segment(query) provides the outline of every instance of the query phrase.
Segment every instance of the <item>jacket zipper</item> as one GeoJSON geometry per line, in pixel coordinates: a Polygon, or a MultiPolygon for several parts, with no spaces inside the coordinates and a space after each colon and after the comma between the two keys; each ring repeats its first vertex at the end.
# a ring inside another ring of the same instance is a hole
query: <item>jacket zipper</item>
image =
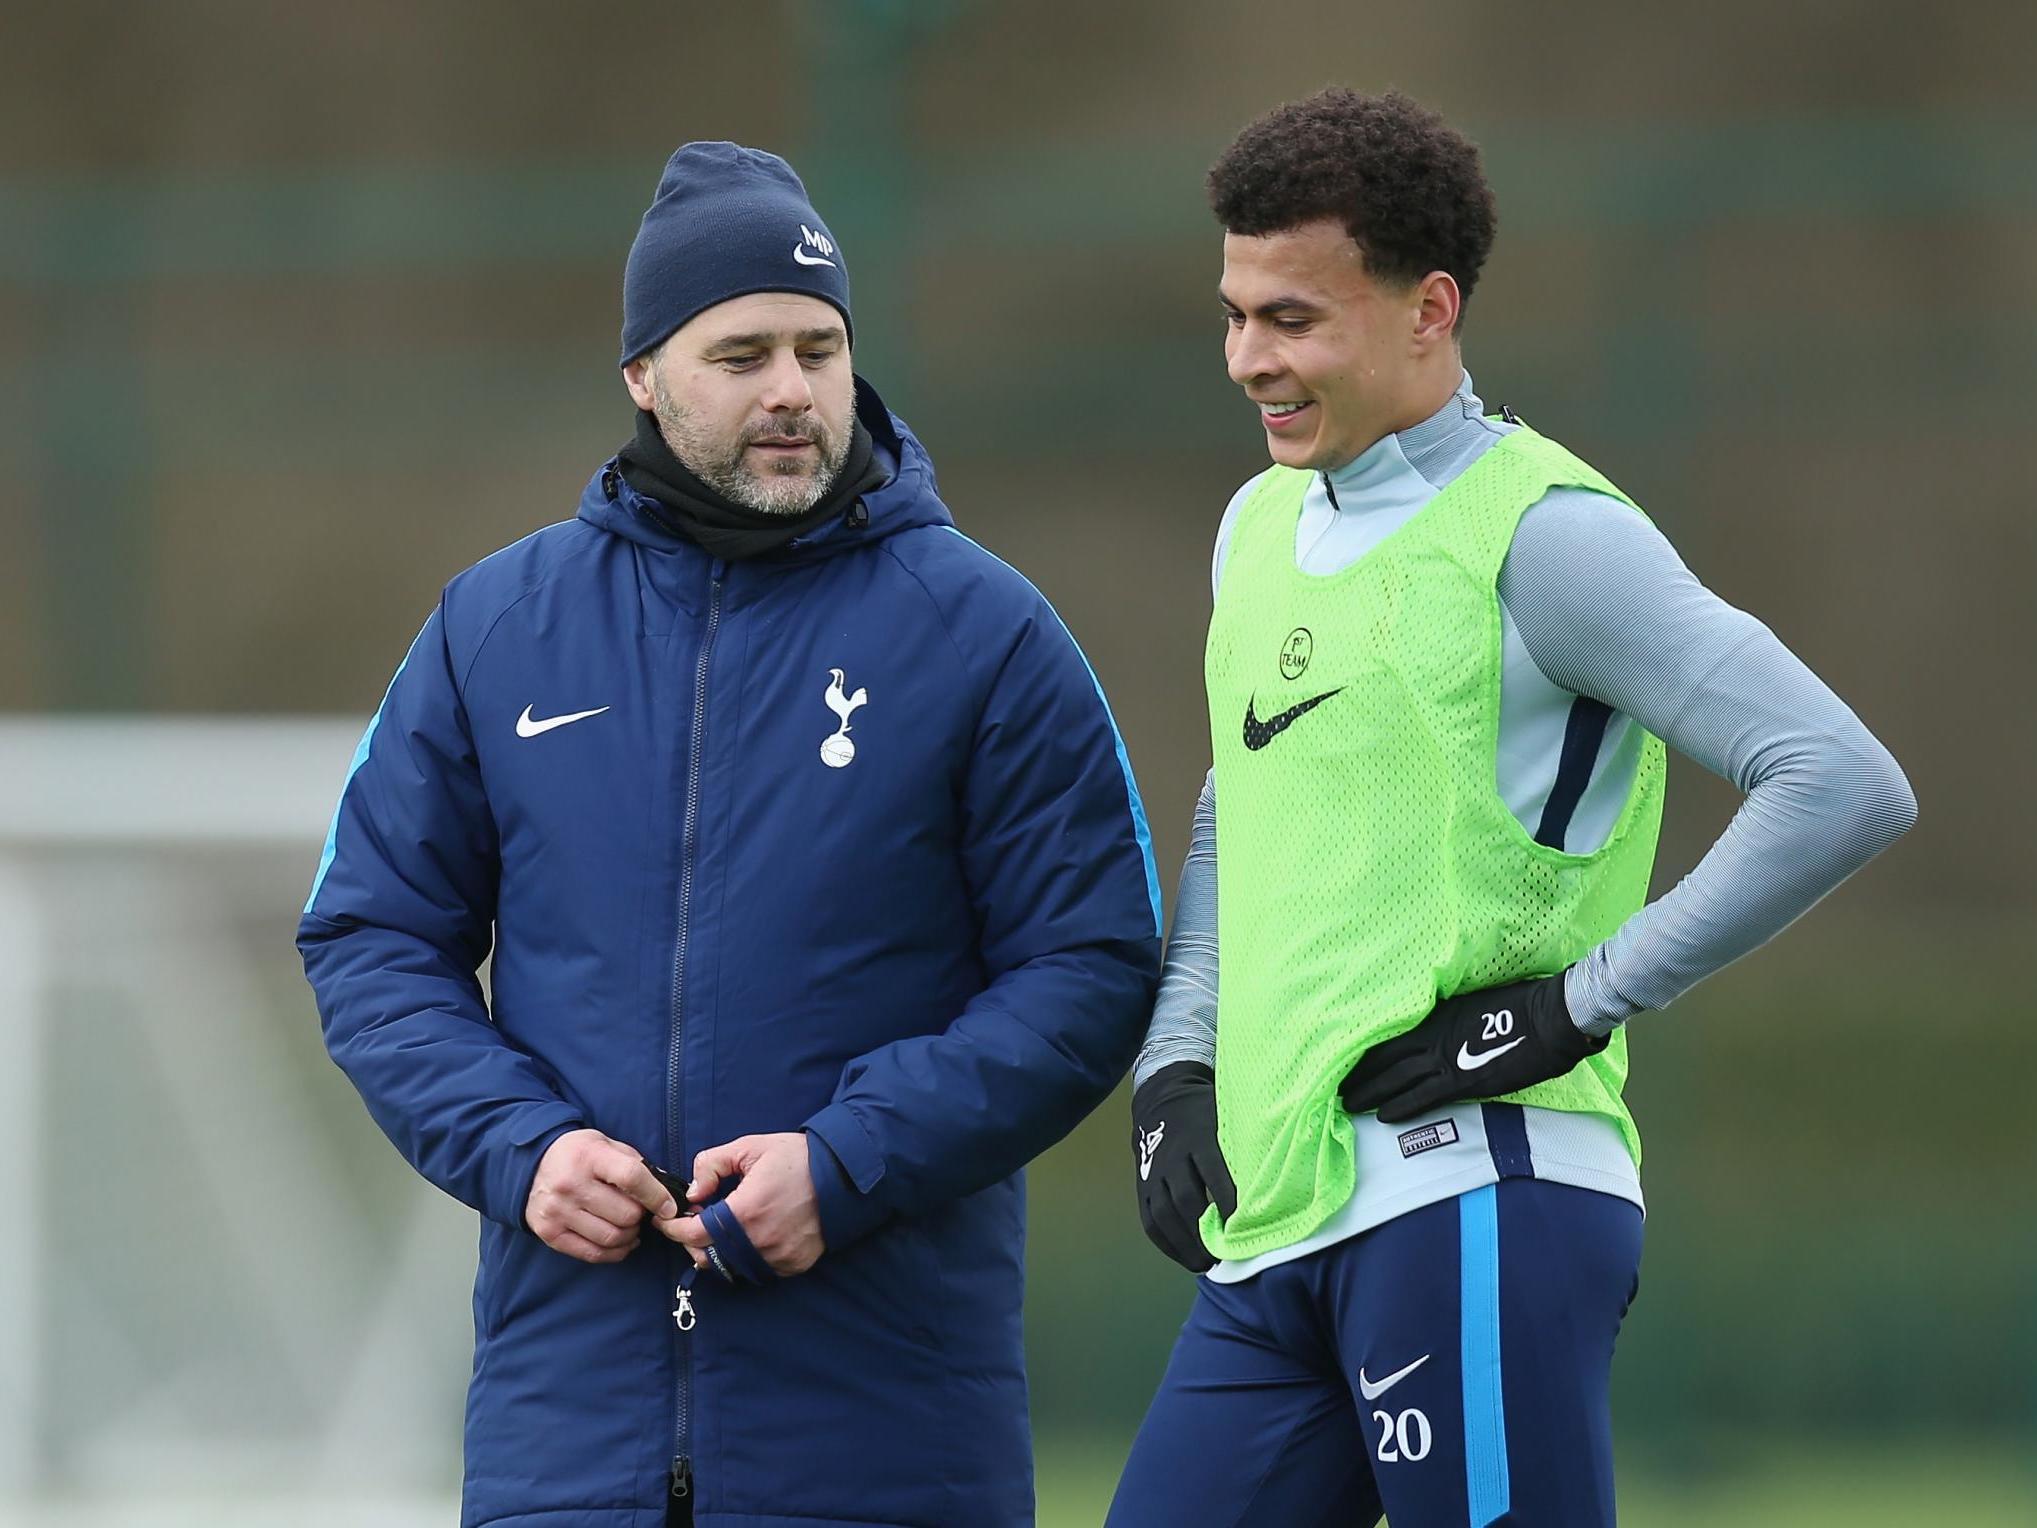
{"type": "MultiPolygon", "coordinates": [[[[691,1496],[693,1481],[692,1464],[689,1453],[689,1386],[686,1373],[687,1355],[682,1346],[679,1368],[680,1373],[677,1442],[670,1473],[670,1492],[673,1498],[684,1499],[691,1496]]],[[[681,1275],[675,1289],[675,1307],[672,1313],[677,1333],[690,1333],[697,1323],[697,1313],[692,1302],[692,1287],[698,1269],[689,1266],[681,1275]]]]}
{"type": "MultiPolygon", "coordinates": [[[[690,1163],[682,1133],[682,1040],[684,1021],[683,975],[688,942],[692,877],[695,855],[707,688],[712,649],[718,628],[724,563],[717,559],[712,568],[707,622],[697,665],[685,803],[682,824],[682,858],[677,933],[674,962],[667,1081],[667,1126],[676,1168],[690,1176],[690,1163]]],[[[690,1446],[692,1397],[690,1333],[697,1319],[690,1292],[695,1270],[688,1264],[675,1289],[674,1338],[676,1351],[675,1444],[671,1468],[671,1494],[676,1498],[690,1497],[694,1485],[690,1446]]]]}

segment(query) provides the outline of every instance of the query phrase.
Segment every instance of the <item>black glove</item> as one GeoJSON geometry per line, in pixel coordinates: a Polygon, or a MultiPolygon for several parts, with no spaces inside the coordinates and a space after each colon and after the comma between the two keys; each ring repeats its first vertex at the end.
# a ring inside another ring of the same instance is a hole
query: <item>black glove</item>
{"type": "Polygon", "coordinates": [[[1206,1205],[1213,1201],[1226,1219],[1236,1211],[1236,1189],[1218,1146],[1216,1092],[1212,1068],[1199,1062],[1187,1061],[1166,1064],[1135,1091],[1133,1103],[1140,1214],[1147,1235],[1165,1255],[1197,1274],[1209,1270],[1216,1262],[1203,1245],[1197,1224],[1206,1205]]]}
{"type": "Polygon", "coordinates": [[[1484,989],[1445,999],[1413,1029],[1368,1049],[1345,1079],[1340,1091],[1346,1109],[1358,1113],[1375,1111],[1382,1122],[1398,1124],[1457,1100],[1494,1098],[1567,1073],[1583,1059],[1604,1049],[1610,1037],[1588,1037],[1573,1024],[1565,1000],[1561,974],[1484,989]]]}

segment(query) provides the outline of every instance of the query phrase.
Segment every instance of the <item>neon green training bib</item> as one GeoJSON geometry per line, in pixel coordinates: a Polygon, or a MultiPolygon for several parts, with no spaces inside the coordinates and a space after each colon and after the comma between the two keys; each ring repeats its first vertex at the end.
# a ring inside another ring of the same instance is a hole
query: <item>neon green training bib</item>
{"type": "MultiPolygon", "coordinates": [[[[1645,900],[1659,831],[1665,776],[1663,743],[1645,735],[1631,790],[1607,843],[1588,855],[1538,845],[1501,798],[1496,780],[1503,634],[1496,582],[1520,516],[1554,486],[1579,486],[1633,502],[1562,446],[1524,428],[1502,438],[1411,519],[1350,567],[1322,577],[1297,569],[1294,537],[1310,472],[1274,467],[1235,521],[1205,655],[1216,778],[1220,939],[1217,1075],[1220,1144],[1239,1191],[1236,1213],[1226,1222],[1210,1207],[1200,1229],[1213,1255],[1234,1260],[1281,1248],[1308,1236],[1345,1203],[1355,1184],[1352,1128],[1337,1086],[1367,1048],[1417,1025],[1442,997],[1565,969],[1611,935],[1645,900]]],[[[1639,1138],[1621,1096],[1627,1065],[1624,1033],[1567,1075],[1506,1096],[1508,1101],[1613,1118],[1639,1163],[1639,1138]]]]}

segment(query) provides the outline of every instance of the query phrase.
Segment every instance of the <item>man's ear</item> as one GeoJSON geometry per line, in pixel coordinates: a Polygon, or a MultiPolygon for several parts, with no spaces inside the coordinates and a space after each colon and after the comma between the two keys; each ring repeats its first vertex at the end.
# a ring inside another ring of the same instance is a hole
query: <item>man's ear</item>
{"type": "Polygon", "coordinates": [[[622,374],[627,390],[639,410],[655,411],[655,396],[652,386],[653,357],[648,353],[628,361],[622,368],[622,374]]]}
{"type": "Polygon", "coordinates": [[[1425,353],[1436,346],[1452,343],[1462,308],[1462,295],[1454,278],[1446,271],[1429,272],[1415,287],[1414,325],[1411,338],[1418,352],[1425,353]]]}

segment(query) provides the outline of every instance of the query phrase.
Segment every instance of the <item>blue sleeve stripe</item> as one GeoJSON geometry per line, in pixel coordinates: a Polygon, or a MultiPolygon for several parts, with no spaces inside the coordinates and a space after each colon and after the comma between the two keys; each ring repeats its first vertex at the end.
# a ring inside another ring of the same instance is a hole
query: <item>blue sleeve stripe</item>
{"type": "Polygon", "coordinates": [[[1511,1506],[1501,1363],[1499,1291],[1499,1241],[1495,1184],[1460,1195],[1460,1341],[1468,1519],[1473,1528],[1482,1528],[1505,1515],[1511,1506]]]}
{"type": "Polygon", "coordinates": [[[371,744],[390,694],[407,666],[409,653],[399,665],[356,747],[334,809],[315,876],[304,909],[305,916],[310,914],[335,857],[337,832],[347,790],[369,756],[371,744]]]}
{"type": "Polygon", "coordinates": [[[1089,675],[1111,730],[1116,755],[1124,779],[1136,838],[1141,854],[1156,938],[1164,935],[1160,885],[1148,821],[1123,738],[1098,678],[1086,655],[1053,606],[1023,574],[952,525],[942,526],[1014,573],[1038,596],[1068,637],[1089,675]]]}
{"type": "Polygon", "coordinates": [[[1161,893],[1149,825],[1124,742],[1099,681],[1078,643],[1076,651],[1083,659],[1111,727],[1116,755],[1124,778],[1136,837],[1141,853],[1156,938],[1162,937],[1164,930],[1161,893]]]}

